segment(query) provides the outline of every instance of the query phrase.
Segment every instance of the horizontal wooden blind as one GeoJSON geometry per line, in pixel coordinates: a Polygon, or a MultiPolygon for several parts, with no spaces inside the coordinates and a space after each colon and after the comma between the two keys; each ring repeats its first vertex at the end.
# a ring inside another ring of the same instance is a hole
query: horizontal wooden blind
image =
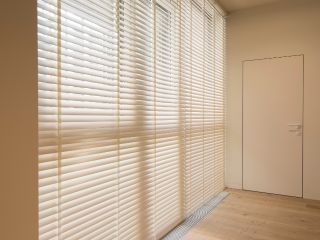
{"type": "Polygon", "coordinates": [[[191,1],[182,1],[181,54],[182,54],[181,67],[182,74],[181,81],[182,97],[181,97],[183,116],[182,124],[184,127],[184,159],[185,169],[184,173],[185,179],[185,212],[187,216],[192,213],[205,202],[221,191],[224,187],[224,93],[224,81],[223,77],[224,69],[224,19],[212,3],[211,1],[193,0],[191,1]]]}
{"type": "Polygon", "coordinates": [[[159,239],[206,201],[223,189],[224,185],[224,68],[224,18],[216,9],[214,3],[208,0],[193,0],[187,1],[165,0],[38,0],[39,124],[39,239],[138,239],[159,239]]]}

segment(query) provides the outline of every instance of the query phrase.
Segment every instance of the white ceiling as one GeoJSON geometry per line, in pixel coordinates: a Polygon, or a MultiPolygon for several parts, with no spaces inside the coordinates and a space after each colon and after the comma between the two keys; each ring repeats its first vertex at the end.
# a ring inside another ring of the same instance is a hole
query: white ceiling
{"type": "Polygon", "coordinates": [[[244,9],[266,4],[276,2],[282,0],[218,0],[218,1],[225,11],[226,10],[227,12],[231,12],[244,9]]]}

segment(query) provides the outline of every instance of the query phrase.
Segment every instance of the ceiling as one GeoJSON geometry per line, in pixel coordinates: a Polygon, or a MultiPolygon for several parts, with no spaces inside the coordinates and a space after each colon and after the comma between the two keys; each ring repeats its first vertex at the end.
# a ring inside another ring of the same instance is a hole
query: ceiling
{"type": "Polygon", "coordinates": [[[231,12],[245,9],[261,5],[264,5],[270,3],[281,1],[282,0],[218,0],[218,1],[225,11],[226,10],[227,12],[231,12]]]}

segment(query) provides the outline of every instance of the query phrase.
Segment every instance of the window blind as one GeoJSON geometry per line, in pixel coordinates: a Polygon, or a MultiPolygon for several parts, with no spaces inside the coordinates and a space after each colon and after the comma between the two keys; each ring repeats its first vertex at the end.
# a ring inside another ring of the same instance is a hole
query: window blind
{"type": "Polygon", "coordinates": [[[167,0],[38,0],[38,46],[39,150],[39,239],[159,239],[224,187],[224,84],[224,18],[213,2],[206,0],[193,0],[187,1],[167,0]]]}
{"type": "Polygon", "coordinates": [[[178,3],[170,0],[163,0],[156,3],[156,19],[155,23],[156,35],[155,47],[156,51],[155,64],[155,94],[156,146],[155,165],[156,187],[156,208],[155,217],[156,237],[160,237],[166,233],[183,220],[183,206],[182,202],[183,186],[182,176],[183,178],[182,154],[180,149],[182,145],[180,120],[179,85],[179,28],[180,20],[178,3]]]}
{"type": "Polygon", "coordinates": [[[182,104],[183,118],[181,123],[184,127],[183,135],[184,155],[184,162],[185,168],[184,175],[185,197],[184,208],[186,216],[192,213],[205,202],[219,192],[224,188],[224,149],[225,137],[224,123],[225,125],[224,113],[225,109],[224,104],[224,47],[225,22],[219,11],[215,7],[212,1],[193,0],[191,1],[182,1],[181,52],[182,56],[181,65],[181,78],[182,104]]]}
{"type": "Polygon", "coordinates": [[[119,120],[119,203],[119,211],[118,215],[119,219],[119,239],[147,239],[154,234],[154,210],[155,198],[154,194],[155,190],[155,135],[154,102],[155,95],[154,86],[155,82],[154,73],[154,49],[153,45],[154,41],[154,9],[152,3],[146,0],[138,1],[120,1],[119,12],[120,16],[119,23],[119,120]]]}

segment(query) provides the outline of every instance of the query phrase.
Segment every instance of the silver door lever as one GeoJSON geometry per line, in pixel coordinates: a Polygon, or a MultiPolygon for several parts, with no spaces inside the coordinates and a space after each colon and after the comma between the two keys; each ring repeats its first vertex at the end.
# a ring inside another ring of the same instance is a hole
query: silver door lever
{"type": "Polygon", "coordinates": [[[288,124],[288,127],[295,127],[297,129],[301,129],[302,128],[302,124],[300,123],[291,123],[293,124],[288,124]]]}
{"type": "Polygon", "coordinates": [[[302,132],[302,126],[301,122],[295,122],[297,123],[292,123],[288,124],[289,130],[287,131],[291,132],[296,133],[297,136],[301,136],[302,132]]]}

